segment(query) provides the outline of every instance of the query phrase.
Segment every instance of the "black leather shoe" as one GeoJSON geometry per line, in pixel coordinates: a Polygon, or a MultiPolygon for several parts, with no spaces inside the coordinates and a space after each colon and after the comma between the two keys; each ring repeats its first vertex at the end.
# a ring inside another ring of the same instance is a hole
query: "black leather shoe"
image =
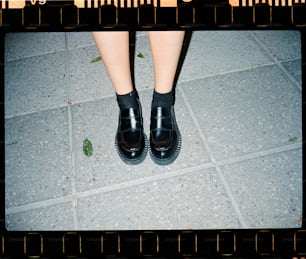
{"type": "Polygon", "coordinates": [[[167,165],[171,163],[176,159],[179,154],[181,146],[181,135],[176,122],[174,108],[172,104],[171,109],[167,109],[162,107],[158,107],[154,109],[152,109],[151,113],[150,136],[150,153],[152,160],[156,163],[160,165],[167,165]]]}
{"type": "Polygon", "coordinates": [[[142,116],[140,102],[138,110],[132,108],[126,109],[120,112],[119,116],[119,120],[118,127],[115,140],[115,145],[118,153],[120,157],[125,163],[134,165],[142,162],[146,157],[148,149],[148,141],[146,136],[143,130],[143,120],[142,116]]]}

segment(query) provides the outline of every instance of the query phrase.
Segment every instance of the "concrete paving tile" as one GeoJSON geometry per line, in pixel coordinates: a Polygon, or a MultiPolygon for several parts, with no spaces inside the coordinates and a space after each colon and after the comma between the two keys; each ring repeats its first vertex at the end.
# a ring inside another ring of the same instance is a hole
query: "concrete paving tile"
{"type": "Polygon", "coordinates": [[[221,167],[224,176],[232,191],[240,209],[247,223],[250,228],[300,228],[302,222],[298,219],[302,217],[302,180],[302,150],[299,149],[275,154],[221,167]]]}
{"type": "Polygon", "coordinates": [[[203,133],[205,135],[212,154],[216,160],[220,160],[260,151],[281,146],[284,146],[292,143],[292,138],[298,142],[302,142],[302,126],[301,93],[292,83],[286,75],[276,66],[270,66],[268,67],[255,69],[248,71],[230,74],[202,80],[197,80],[179,85],[184,91],[194,112],[203,133]]]}
{"type": "Polygon", "coordinates": [[[239,228],[240,224],[228,198],[224,190],[223,186],[214,169],[208,169],[202,171],[189,173],[188,175],[173,177],[168,179],[137,186],[117,191],[84,198],[78,200],[78,208],[79,222],[81,229],[119,230],[160,229],[198,229],[239,228]]]}
{"type": "Polygon", "coordinates": [[[5,207],[9,208],[52,198],[60,197],[67,194],[71,194],[71,185],[69,142],[68,121],[67,108],[62,108],[29,115],[17,117],[5,120],[5,207]]]}
{"type": "Polygon", "coordinates": [[[36,56],[65,50],[65,36],[64,32],[44,32],[36,33],[38,32],[33,33],[29,32],[23,33],[9,33],[5,35],[5,62],[13,60],[36,56]]]}
{"type": "Polygon", "coordinates": [[[91,32],[66,32],[65,34],[67,41],[67,48],[69,49],[73,49],[83,47],[90,45],[94,45],[95,44],[92,37],[91,32]]]}
{"type": "Polygon", "coordinates": [[[301,41],[300,32],[291,30],[292,31],[280,31],[272,30],[270,31],[253,31],[252,34],[259,40],[260,40],[267,50],[271,53],[273,57],[280,61],[284,61],[294,59],[301,58],[301,41]]]}
{"type": "MultiPolygon", "coordinates": [[[[72,107],[73,129],[73,134],[76,175],[76,185],[78,191],[85,191],[103,186],[107,186],[149,176],[153,176],[162,173],[198,165],[209,162],[208,155],[199,140],[197,133],[187,112],[182,100],[178,95],[176,107],[177,119],[182,135],[182,147],[180,155],[174,163],[168,166],[159,166],[154,164],[150,159],[149,154],[144,162],[135,166],[129,166],[122,162],[115,149],[114,141],[117,128],[118,118],[119,111],[114,97],[88,103],[79,104],[72,107]],[[94,151],[92,157],[86,157],[83,152],[82,147],[84,139],[87,138],[92,142],[94,151]]],[[[152,94],[152,90],[140,92],[140,97],[142,102],[145,130],[148,137],[150,109],[152,94]]]]}
{"type": "Polygon", "coordinates": [[[73,223],[72,208],[72,204],[67,202],[67,203],[47,207],[43,207],[39,209],[35,209],[18,213],[6,215],[5,224],[7,230],[12,231],[56,231],[54,230],[60,231],[71,230],[75,229],[73,223]]]}
{"type": "Polygon", "coordinates": [[[22,114],[35,112],[48,109],[56,108],[67,104],[67,84],[65,78],[65,66],[63,58],[63,53],[55,53],[51,54],[45,55],[19,60],[13,61],[6,63],[4,75],[5,77],[5,116],[8,117],[16,116],[22,114]]]}
{"type": "Polygon", "coordinates": [[[272,60],[268,57],[261,47],[255,41],[252,37],[249,31],[197,31],[192,33],[192,37],[190,43],[182,69],[180,77],[180,81],[186,81],[218,74],[230,71],[242,70],[266,64],[271,64],[272,60]]]}
{"type": "Polygon", "coordinates": [[[299,89],[302,89],[302,63],[300,59],[298,60],[287,62],[282,63],[282,64],[284,67],[294,79],[298,82],[300,86],[299,89]]]}
{"type": "Polygon", "coordinates": [[[68,60],[69,64],[69,72],[70,76],[69,81],[70,85],[69,92],[69,97],[72,103],[88,101],[99,99],[105,96],[108,96],[114,94],[114,90],[103,63],[101,61],[97,62],[91,63],[92,60],[100,56],[97,49],[95,45],[85,47],[71,50],[69,50],[69,56],[68,60]]]}

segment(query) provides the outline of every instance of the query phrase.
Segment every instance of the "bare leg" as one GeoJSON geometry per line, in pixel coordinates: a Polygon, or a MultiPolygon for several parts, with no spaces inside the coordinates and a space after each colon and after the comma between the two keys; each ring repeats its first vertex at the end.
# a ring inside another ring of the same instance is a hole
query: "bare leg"
{"type": "Polygon", "coordinates": [[[92,34],[105,66],[114,87],[117,94],[122,95],[129,93],[133,91],[133,86],[131,76],[130,66],[129,49],[129,32],[123,31],[125,32],[93,32],[92,34]]]}
{"type": "Polygon", "coordinates": [[[167,93],[172,90],[173,84],[178,62],[180,55],[184,37],[184,31],[150,31],[149,36],[154,66],[154,71],[155,91],[159,93],[167,93]]]}

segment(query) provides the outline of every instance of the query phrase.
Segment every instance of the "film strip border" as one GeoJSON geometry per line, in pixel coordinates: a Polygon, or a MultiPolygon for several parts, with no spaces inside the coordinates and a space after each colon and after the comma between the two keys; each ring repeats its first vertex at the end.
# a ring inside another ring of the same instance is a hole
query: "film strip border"
{"type": "Polygon", "coordinates": [[[0,28],[6,28],[10,30],[48,30],[53,29],[78,30],[111,28],[112,29],[132,28],[141,29],[150,29],[166,27],[169,28],[223,28],[228,27],[232,28],[245,27],[273,27],[282,28],[299,27],[306,28],[306,0],[232,0],[228,1],[220,0],[180,0],[172,2],[168,0],[167,4],[161,0],[129,0],[122,1],[92,0],[59,1],[35,0],[0,0],[0,28]]]}
{"type": "MultiPolygon", "coordinates": [[[[176,7],[189,4],[195,4],[201,2],[198,0],[71,0],[70,4],[73,4],[79,8],[96,8],[107,5],[111,5],[120,8],[132,8],[144,6],[151,5],[155,7],[176,7]]],[[[202,0],[201,3],[208,4],[227,3],[233,6],[239,7],[252,6],[259,4],[267,4],[271,6],[291,6],[295,4],[305,4],[305,0],[238,0],[218,1],[202,0]]],[[[37,3],[43,5],[50,1],[51,4],[57,2],[56,4],[60,3],[70,2],[64,0],[57,1],[44,0],[0,0],[2,9],[8,8],[13,9],[20,9],[24,8],[28,4],[34,5],[37,3]]]]}
{"type": "Polygon", "coordinates": [[[23,233],[13,232],[7,237],[4,235],[0,235],[1,241],[1,258],[81,258],[85,259],[90,258],[164,258],[220,258],[224,257],[239,258],[283,258],[306,258],[306,230],[295,230],[285,232],[280,230],[268,230],[246,231],[242,238],[241,231],[221,230],[223,231],[175,231],[167,232],[163,231],[117,232],[91,232],[90,234],[83,232],[79,232],[53,233],[55,232],[41,233],[35,232],[23,233]]]}
{"type": "MultiPolygon", "coordinates": [[[[64,29],[71,30],[131,28],[141,29],[168,28],[238,28],[243,27],[254,28],[258,27],[287,28],[298,27],[304,29],[306,25],[306,9],[305,0],[282,0],[262,1],[234,0],[229,2],[219,1],[178,1],[174,3],[162,1],[116,1],[77,1],[6,1],[0,0],[0,28],[8,31],[64,29]]],[[[0,258],[131,258],[220,258],[224,257],[237,258],[301,258],[306,257],[306,230],[251,230],[241,231],[237,230],[203,231],[172,231],[74,232],[9,232],[3,231],[3,218],[1,215],[0,248],[0,258]]],[[[4,190],[3,179],[0,179],[1,189],[4,190]]]]}

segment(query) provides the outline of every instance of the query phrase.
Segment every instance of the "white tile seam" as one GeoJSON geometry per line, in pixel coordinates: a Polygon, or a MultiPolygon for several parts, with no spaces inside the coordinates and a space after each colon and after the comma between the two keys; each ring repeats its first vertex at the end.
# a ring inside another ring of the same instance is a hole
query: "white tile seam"
{"type": "MultiPolygon", "coordinates": [[[[75,158],[74,154],[73,135],[73,124],[71,107],[68,103],[67,107],[68,113],[69,136],[69,143],[70,163],[71,183],[72,197],[74,197],[77,191],[76,192],[75,167],[75,158]]],[[[69,100],[70,96],[70,70],[69,55],[69,51],[67,47],[67,33],[65,33],[65,46],[66,50],[65,55],[65,72],[67,76],[65,77],[65,81],[67,92],[67,96],[69,100]]],[[[72,199],[72,207],[73,225],[75,229],[78,229],[79,225],[77,211],[77,199],[72,199]]]]}
{"type": "MultiPolygon", "coordinates": [[[[282,64],[282,63],[286,63],[284,61],[280,61],[274,57],[272,53],[268,50],[261,40],[260,41],[252,31],[251,35],[254,40],[265,50],[270,57],[275,63],[285,74],[289,79],[298,89],[301,93],[302,89],[301,84],[298,83],[290,74],[284,67],[282,64]]],[[[300,60],[302,59],[302,55],[300,58],[299,58],[295,60],[300,60]]],[[[287,60],[286,62],[288,62],[287,60]]]]}
{"type": "Polygon", "coordinates": [[[229,199],[241,225],[243,228],[247,228],[247,224],[241,212],[237,202],[235,199],[230,187],[226,181],[224,177],[218,164],[214,158],[211,151],[206,138],[202,131],[200,126],[199,125],[196,117],[183,90],[179,89],[188,111],[202,141],[210,159],[212,164],[214,165],[218,175],[224,187],[229,199]]]}
{"type": "MultiPolygon", "coordinates": [[[[226,71],[209,74],[205,76],[194,77],[191,79],[183,80],[181,80],[177,83],[188,83],[195,80],[199,80],[208,79],[220,76],[228,75],[243,72],[247,72],[247,71],[256,69],[268,67],[276,65],[276,63],[272,62],[270,63],[269,63],[253,66],[246,67],[239,69],[228,70],[226,71]]],[[[183,66],[182,71],[184,68],[183,66]]]]}
{"type": "Polygon", "coordinates": [[[67,50],[65,49],[58,49],[58,50],[47,52],[42,53],[34,55],[25,56],[18,58],[6,60],[5,63],[20,61],[33,58],[38,57],[46,56],[47,55],[51,55],[64,52],[67,50]]]}
{"type": "Polygon", "coordinates": [[[253,66],[247,67],[241,69],[231,70],[226,71],[212,74],[204,76],[197,77],[191,78],[193,79],[181,80],[177,84],[188,83],[192,81],[197,80],[209,79],[215,77],[228,75],[237,73],[251,71],[251,70],[264,68],[266,67],[279,66],[279,64],[300,60],[300,58],[296,58],[294,59],[290,59],[279,62],[272,62],[260,65],[253,66]]]}
{"type": "MultiPolygon", "coordinates": [[[[66,40],[65,41],[65,49],[60,49],[53,51],[48,52],[48,51],[40,53],[41,54],[36,54],[25,56],[18,58],[7,59],[5,62],[9,62],[18,61],[25,59],[28,59],[36,57],[40,57],[46,55],[54,54],[64,52],[68,50],[75,50],[84,48],[89,47],[95,46],[95,44],[93,40],[92,39],[92,43],[91,43],[80,45],[76,47],[68,47],[68,44],[66,44],[66,40]]],[[[146,34],[142,34],[138,35],[136,33],[136,39],[138,38],[147,37],[147,35],[146,34]]],[[[43,33],[42,31],[41,33],[43,33]]],[[[66,31],[65,33],[67,33],[66,31]]],[[[66,34],[65,37],[66,38],[66,34]]]]}
{"type": "MultiPolygon", "coordinates": [[[[168,179],[184,175],[205,169],[210,169],[216,166],[211,163],[206,163],[201,165],[185,168],[186,169],[177,170],[162,174],[129,181],[129,182],[120,183],[109,186],[97,188],[87,191],[80,192],[76,192],[75,195],[67,195],[62,197],[35,202],[6,209],[6,214],[13,214],[34,209],[56,205],[73,201],[73,199],[80,198],[84,198],[99,194],[111,192],[129,188],[136,186],[168,179]]],[[[288,151],[295,150],[302,148],[302,143],[296,143],[288,146],[281,147],[255,153],[251,154],[223,160],[216,162],[217,165],[220,166],[231,164],[239,162],[243,162],[248,160],[265,156],[288,151]]]]}
{"type": "Polygon", "coordinates": [[[106,193],[123,189],[131,188],[132,187],[162,180],[183,175],[204,169],[213,168],[212,164],[208,163],[206,164],[202,164],[197,166],[185,168],[180,170],[170,172],[158,175],[132,180],[127,182],[119,183],[109,186],[102,187],[90,190],[77,193],[73,195],[67,195],[62,197],[36,202],[31,203],[19,206],[6,209],[6,214],[12,214],[21,212],[42,207],[55,205],[63,203],[70,202],[77,198],[84,198],[103,193],[106,193]]]}
{"type": "Polygon", "coordinates": [[[35,209],[40,209],[46,207],[57,205],[64,203],[71,203],[73,198],[72,195],[67,195],[67,196],[40,201],[22,205],[16,207],[8,208],[5,209],[5,214],[8,215],[23,212],[35,209]]]}
{"type": "Polygon", "coordinates": [[[216,161],[216,164],[219,166],[236,163],[238,162],[242,162],[257,158],[271,155],[288,151],[301,149],[302,147],[302,142],[297,142],[297,143],[286,145],[287,146],[282,146],[266,150],[260,151],[253,153],[244,155],[240,155],[240,156],[222,160],[218,161],[216,161]]]}
{"type": "Polygon", "coordinates": [[[184,168],[182,169],[169,172],[162,174],[142,178],[133,180],[126,182],[119,183],[109,186],[107,186],[90,190],[86,191],[80,192],[77,194],[77,198],[84,198],[99,194],[112,192],[125,189],[150,183],[164,180],[172,178],[189,174],[205,169],[213,168],[213,166],[210,162],[205,164],[201,164],[196,166],[184,168]]]}

